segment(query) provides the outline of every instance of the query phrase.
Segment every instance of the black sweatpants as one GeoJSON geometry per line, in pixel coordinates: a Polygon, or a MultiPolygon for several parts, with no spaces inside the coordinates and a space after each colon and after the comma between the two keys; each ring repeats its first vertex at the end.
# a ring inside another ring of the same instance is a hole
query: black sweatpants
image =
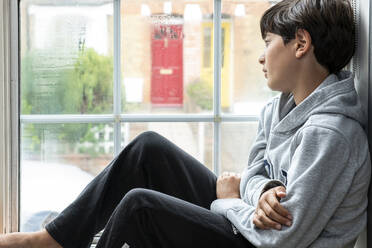
{"type": "Polygon", "coordinates": [[[135,248],[150,247],[159,248],[166,247],[183,248],[233,247],[240,248],[254,247],[238,232],[234,230],[230,222],[222,216],[214,213],[209,210],[211,202],[216,199],[216,175],[190,155],[162,136],[154,132],[149,131],[141,134],[125,147],[122,151],[83,191],[74,202],[63,211],[59,216],[46,226],[48,233],[61,245],[65,248],[88,248],[95,233],[105,229],[97,247],[114,248],[130,247],[135,248]]]}

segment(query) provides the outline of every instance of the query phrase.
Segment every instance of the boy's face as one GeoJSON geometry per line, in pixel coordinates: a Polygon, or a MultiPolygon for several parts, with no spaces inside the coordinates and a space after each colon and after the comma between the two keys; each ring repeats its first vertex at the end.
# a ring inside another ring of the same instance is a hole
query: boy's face
{"type": "Polygon", "coordinates": [[[264,40],[266,45],[264,52],[259,59],[259,63],[263,65],[263,70],[268,81],[267,82],[268,85],[272,90],[284,92],[290,92],[294,89],[295,85],[292,81],[295,78],[297,63],[296,64],[295,48],[293,44],[294,40],[291,41],[285,45],[282,37],[276,34],[268,32],[264,40]]]}

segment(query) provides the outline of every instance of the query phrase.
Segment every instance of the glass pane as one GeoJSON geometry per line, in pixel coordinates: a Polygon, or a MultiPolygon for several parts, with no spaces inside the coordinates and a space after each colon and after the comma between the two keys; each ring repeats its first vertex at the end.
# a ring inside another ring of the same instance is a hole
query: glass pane
{"type": "Polygon", "coordinates": [[[213,156],[213,123],[195,122],[152,122],[148,123],[123,123],[121,131],[122,133],[122,146],[124,147],[140,134],[145,131],[154,131],[165,137],[188,153],[211,170],[213,170],[213,164],[212,160],[213,156]]]}
{"type": "Polygon", "coordinates": [[[192,2],[185,0],[161,0],[157,1],[133,0],[121,0],[121,56],[122,78],[122,112],[127,113],[189,113],[212,112],[213,104],[213,71],[212,26],[213,0],[197,0],[192,2]]]}
{"type": "Polygon", "coordinates": [[[89,114],[112,113],[113,89],[113,2],[106,0],[85,0],[81,1],[59,0],[22,0],[20,6],[21,92],[21,114],[89,114]]]}
{"type": "Polygon", "coordinates": [[[222,26],[224,36],[222,44],[223,60],[221,93],[222,93],[221,99],[222,111],[225,113],[237,114],[258,115],[264,104],[271,98],[277,94],[269,89],[266,84],[266,80],[262,71],[262,65],[259,64],[258,59],[264,51],[265,45],[261,37],[259,21],[264,11],[270,7],[272,0],[222,0],[222,17],[223,15],[222,26]]]}
{"type": "Polygon", "coordinates": [[[20,181],[21,207],[21,231],[35,231],[40,230],[47,221],[54,217],[72,202],[89,182],[113,159],[113,141],[110,134],[113,130],[113,125],[105,124],[21,124],[21,163],[20,167],[21,175],[20,181]]]}
{"type": "Polygon", "coordinates": [[[250,149],[254,142],[256,137],[258,122],[248,122],[244,123],[234,122],[228,123],[222,123],[221,128],[221,148],[222,152],[221,159],[221,172],[226,171],[230,171],[235,172],[242,173],[245,167],[247,166],[250,149]]]}

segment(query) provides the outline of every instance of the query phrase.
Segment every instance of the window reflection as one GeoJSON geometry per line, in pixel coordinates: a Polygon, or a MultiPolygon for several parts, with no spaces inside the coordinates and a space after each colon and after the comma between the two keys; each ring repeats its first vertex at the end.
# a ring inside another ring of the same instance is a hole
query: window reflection
{"type": "Polygon", "coordinates": [[[202,0],[191,3],[187,1],[159,1],[155,2],[124,0],[121,3],[121,33],[122,39],[121,43],[122,85],[122,110],[126,113],[157,113],[161,114],[172,113],[188,113],[211,112],[213,103],[212,93],[213,89],[213,83],[204,81],[204,73],[212,75],[212,67],[206,73],[202,68],[202,63],[211,63],[211,57],[203,60],[202,51],[205,43],[211,53],[211,34],[207,39],[203,39],[203,25],[205,21],[212,22],[213,0],[202,0]]]}
{"type": "MultiPolygon", "coordinates": [[[[213,47],[213,1],[203,0],[190,2],[186,1],[135,2],[131,0],[123,0],[121,4],[122,22],[122,61],[123,93],[122,110],[127,113],[189,113],[212,112],[213,106],[213,68],[214,64],[213,47]]],[[[264,48],[259,29],[259,20],[262,14],[272,3],[268,0],[249,0],[229,1],[222,1],[221,60],[221,106],[224,113],[257,115],[266,101],[276,94],[268,88],[258,59],[264,48]]]]}
{"type": "Polygon", "coordinates": [[[262,66],[258,63],[258,59],[264,50],[264,44],[261,37],[259,21],[264,11],[270,7],[273,1],[267,0],[241,0],[237,1],[227,0],[222,0],[222,14],[225,18],[226,26],[224,30],[225,34],[223,49],[223,61],[221,95],[222,110],[225,113],[255,115],[259,114],[261,109],[268,100],[277,94],[269,89],[266,84],[266,80],[262,72],[262,66]]]}
{"type": "Polygon", "coordinates": [[[56,1],[24,0],[20,3],[21,84],[21,114],[99,114],[112,113],[113,97],[113,2],[105,0],[95,1],[56,1]]]}
{"type": "Polygon", "coordinates": [[[37,231],[42,229],[43,222],[51,215],[54,217],[64,209],[67,205],[71,203],[91,180],[108,165],[113,158],[113,141],[110,133],[113,129],[113,125],[109,124],[22,124],[21,128],[20,195],[21,211],[20,213],[21,221],[20,225],[21,231],[37,231]]]}
{"type": "MultiPolygon", "coordinates": [[[[21,72],[22,114],[94,114],[113,113],[113,47],[114,43],[113,12],[113,1],[87,1],[82,4],[60,1],[48,1],[32,0],[23,0],[21,6],[21,72]]],[[[122,109],[123,113],[187,113],[212,112],[213,68],[214,64],[213,49],[213,0],[185,1],[144,1],[122,0],[121,5],[121,55],[122,109]]],[[[275,94],[269,90],[257,60],[264,48],[259,31],[259,20],[262,14],[272,3],[268,0],[242,0],[236,1],[222,0],[221,61],[221,100],[222,108],[225,113],[240,114],[258,114],[263,104],[275,94]]]]}

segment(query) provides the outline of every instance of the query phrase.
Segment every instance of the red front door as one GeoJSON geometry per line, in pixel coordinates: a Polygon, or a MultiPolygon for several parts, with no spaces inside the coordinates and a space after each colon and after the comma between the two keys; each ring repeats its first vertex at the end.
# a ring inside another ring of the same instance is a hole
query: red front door
{"type": "Polygon", "coordinates": [[[183,29],[182,25],[157,25],[159,24],[153,26],[152,33],[152,42],[151,46],[152,58],[151,94],[151,101],[153,104],[169,106],[182,106],[183,102],[183,44],[182,33],[183,29]]]}

